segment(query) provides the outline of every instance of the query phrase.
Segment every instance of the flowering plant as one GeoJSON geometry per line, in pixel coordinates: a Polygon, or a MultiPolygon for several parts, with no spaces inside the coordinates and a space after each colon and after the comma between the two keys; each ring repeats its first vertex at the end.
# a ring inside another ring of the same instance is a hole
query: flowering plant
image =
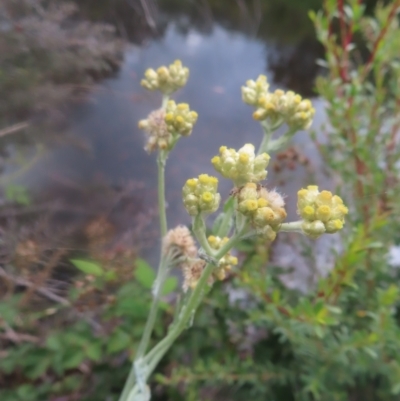
{"type": "Polygon", "coordinates": [[[259,236],[268,247],[280,232],[298,232],[314,238],[342,230],[348,210],[340,197],[312,185],[298,191],[297,207],[300,220],[286,223],[285,201],[279,192],[269,189],[261,183],[267,176],[267,169],[271,152],[276,151],[286,145],[298,130],[310,128],[315,111],[310,101],[290,91],[277,90],[269,93],[269,85],[266,77],[261,75],[255,80],[249,80],[242,88],[242,97],[244,102],[254,107],[253,117],[260,122],[263,129],[263,136],[258,150],[250,143],[237,150],[222,146],[211,162],[217,172],[223,177],[232,181],[233,187],[229,197],[213,226],[212,235],[206,236],[206,216],[217,211],[222,200],[218,190],[218,178],[204,174],[188,179],[182,189],[183,204],[192,219],[192,233],[182,225],[168,231],[164,191],[165,186],[164,175],[167,158],[179,139],[190,135],[197,120],[197,113],[191,110],[187,104],[177,104],[169,98],[172,93],[186,84],[189,76],[189,70],[178,60],[169,66],[147,71],[141,85],[149,90],[159,90],[163,95],[161,109],[152,112],[138,124],[147,134],[146,151],[158,153],[158,198],[162,247],[157,275],[153,287],[153,302],[133,366],[119,401],[142,401],[151,399],[150,390],[146,383],[149,377],[167,351],[188,326],[204,296],[216,280],[224,280],[238,262],[238,258],[231,253],[242,240],[259,236]],[[166,336],[155,346],[148,351],[149,341],[154,327],[164,282],[173,267],[182,268],[184,297],[166,336]],[[274,132],[284,123],[289,127],[287,133],[277,139],[273,139],[274,132]]]}

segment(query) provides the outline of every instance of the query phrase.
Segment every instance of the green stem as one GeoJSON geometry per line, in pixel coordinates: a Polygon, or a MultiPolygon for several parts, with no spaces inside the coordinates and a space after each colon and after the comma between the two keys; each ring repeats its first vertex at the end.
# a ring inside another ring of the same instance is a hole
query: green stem
{"type": "MultiPolygon", "coordinates": [[[[154,284],[153,293],[153,298],[149,314],[139,346],[138,350],[135,356],[135,361],[141,359],[146,352],[156,319],[160,300],[160,294],[167,275],[169,263],[169,258],[162,256],[160,251],[160,261],[156,279],[154,284]]],[[[167,232],[167,220],[165,202],[165,168],[168,152],[160,151],[157,158],[158,172],[158,204],[160,224],[161,242],[162,247],[162,241],[167,232]]],[[[127,401],[132,387],[133,387],[136,381],[136,376],[134,367],[132,367],[119,400],[120,401],[127,401]]],[[[163,101],[163,107],[165,107],[169,97],[164,96],[163,101]]]]}
{"type": "Polygon", "coordinates": [[[186,305],[184,305],[181,311],[181,315],[176,323],[164,339],[151,350],[145,358],[146,363],[148,364],[147,377],[151,374],[161,359],[169,349],[170,347],[185,328],[187,323],[191,317],[195,310],[195,306],[199,304],[201,298],[208,280],[214,269],[213,264],[207,264],[197,285],[193,291],[186,305]]]}
{"type": "MultiPolygon", "coordinates": [[[[144,373],[145,380],[147,380],[157,366],[159,362],[169,349],[185,328],[192,315],[200,303],[204,294],[204,290],[209,278],[213,271],[215,266],[209,263],[207,264],[197,285],[191,294],[186,305],[184,305],[176,322],[170,329],[166,337],[157,344],[144,358],[144,365],[148,367],[144,373]]],[[[237,233],[222,247],[217,252],[214,256],[218,261],[240,240],[241,233],[237,233]]],[[[133,367],[122,395],[126,394],[125,398],[120,397],[120,401],[126,401],[131,391],[133,390],[135,381],[135,372],[133,367]]]]}
{"type": "Polygon", "coordinates": [[[292,128],[288,130],[285,134],[269,143],[269,147],[268,151],[272,153],[277,151],[281,149],[288,141],[292,139],[293,135],[296,131],[297,130],[292,128]]]}
{"type": "Polygon", "coordinates": [[[168,102],[169,100],[169,95],[163,95],[162,102],[162,106],[161,108],[165,110],[168,102]]]}
{"type": "MultiPolygon", "coordinates": [[[[181,312],[181,315],[175,325],[164,339],[149,352],[145,357],[147,363],[151,363],[152,358],[156,357],[160,351],[164,350],[164,346],[168,344],[167,350],[175,339],[183,330],[195,306],[199,303],[199,299],[203,291],[203,287],[206,285],[207,281],[213,270],[214,266],[211,264],[207,264],[197,285],[193,291],[187,303],[183,308],[181,312]]],[[[238,233],[230,238],[228,242],[219,249],[214,256],[216,260],[220,260],[240,239],[242,233],[238,233]]]]}
{"type": "Polygon", "coordinates": [[[135,358],[137,360],[143,357],[147,349],[151,334],[153,330],[158,310],[160,300],[160,296],[163,284],[166,278],[168,271],[169,261],[168,257],[162,257],[159,264],[158,273],[153,288],[153,298],[147,321],[144,330],[138,349],[136,353],[135,358]]]}
{"type": "Polygon", "coordinates": [[[134,387],[136,380],[136,376],[134,367],[132,366],[131,370],[127,379],[124,386],[123,390],[119,399],[119,401],[127,401],[130,394],[130,390],[134,387]]]}
{"type": "Polygon", "coordinates": [[[298,221],[296,222],[282,223],[279,229],[280,232],[302,232],[302,227],[303,221],[298,221]]]}
{"type": "Polygon", "coordinates": [[[235,199],[231,196],[225,204],[224,209],[223,219],[216,233],[214,234],[222,238],[228,235],[231,227],[232,217],[234,211],[235,199]]]}
{"type": "Polygon", "coordinates": [[[262,121],[261,124],[263,128],[264,132],[263,138],[257,153],[257,155],[259,155],[263,153],[268,153],[269,147],[269,143],[272,136],[272,131],[269,125],[266,121],[262,121]]]}
{"type": "Polygon", "coordinates": [[[210,256],[214,256],[215,252],[215,250],[211,248],[206,236],[206,228],[205,223],[203,217],[199,214],[193,218],[193,233],[195,234],[196,238],[199,242],[204,251],[210,256]]]}
{"type": "Polygon", "coordinates": [[[167,157],[167,153],[161,150],[158,155],[157,161],[158,169],[158,204],[160,224],[161,240],[162,241],[167,232],[167,220],[165,202],[165,168],[167,157]]]}

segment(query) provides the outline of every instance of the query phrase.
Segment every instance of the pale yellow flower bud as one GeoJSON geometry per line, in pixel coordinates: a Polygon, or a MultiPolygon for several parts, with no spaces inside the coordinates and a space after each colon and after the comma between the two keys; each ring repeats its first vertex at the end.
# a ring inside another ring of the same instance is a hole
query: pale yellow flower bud
{"type": "Polygon", "coordinates": [[[197,120],[198,116],[196,112],[190,110],[188,104],[184,103],[176,104],[173,100],[169,100],[166,109],[165,120],[167,127],[168,131],[173,134],[178,134],[184,136],[188,136],[191,134],[193,127],[197,120]]]}
{"type": "Polygon", "coordinates": [[[245,103],[255,106],[258,106],[260,99],[268,92],[269,86],[266,75],[260,75],[256,81],[252,80],[248,80],[245,86],[242,86],[242,98],[245,103]]]}
{"type": "MultiPolygon", "coordinates": [[[[227,274],[232,268],[233,265],[237,265],[238,259],[231,255],[228,251],[219,261],[218,266],[214,274],[218,280],[223,280],[226,278],[227,274]]],[[[208,237],[208,241],[212,249],[219,250],[229,239],[226,237],[222,238],[212,235],[208,237]]]]}
{"type": "Polygon", "coordinates": [[[156,90],[160,90],[164,94],[168,95],[174,92],[178,89],[182,87],[186,84],[189,74],[188,68],[182,66],[181,60],[177,60],[168,67],[164,66],[159,67],[156,71],[152,69],[146,70],[145,74],[145,78],[141,80],[141,85],[145,88],[152,91],[156,90]]]}
{"type": "Polygon", "coordinates": [[[290,127],[294,129],[306,129],[310,127],[315,111],[311,102],[307,99],[303,100],[301,96],[291,91],[285,92],[281,90],[276,90],[272,93],[269,92],[269,87],[265,76],[261,76],[255,81],[251,80],[247,81],[245,86],[242,87],[242,98],[244,102],[253,106],[257,109],[253,113],[253,119],[260,121],[267,120],[270,127],[276,127],[285,122],[290,127]]]}
{"type": "Polygon", "coordinates": [[[193,178],[186,181],[182,191],[184,205],[187,211],[191,216],[195,216],[201,213],[213,213],[218,209],[221,197],[217,191],[218,185],[218,178],[203,174],[197,178],[193,178]]]}
{"type": "Polygon", "coordinates": [[[326,232],[325,224],[321,221],[317,220],[312,222],[304,221],[302,225],[302,228],[305,234],[315,239],[326,232]]]}
{"type": "Polygon", "coordinates": [[[297,201],[298,212],[304,220],[302,227],[303,231],[312,238],[316,238],[324,233],[333,233],[338,231],[343,228],[345,215],[348,213],[348,209],[343,203],[342,199],[336,195],[334,197],[330,191],[319,191],[317,186],[308,186],[307,189],[301,189],[298,193],[298,203],[297,201]]]}
{"type": "Polygon", "coordinates": [[[223,176],[232,180],[237,187],[239,187],[250,182],[256,183],[266,178],[267,174],[266,168],[268,164],[270,157],[265,153],[258,156],[255,155],[255,147],[251,144],[247,144],[237,151],[228,148],[223,145],[220,149],[220,155],[213,157],[211,161],[215,169],[223,176]]]}
{"type": "Polygon", "coordinates": [[[278,231],[280,225],[287,216],[284,206],[286,205],[283,198],[277,191],[269,191],[265,188],[252,183],[248,183],[241,188],[237,194],[238,202],[238,211],[249,218],[251,223],[255,227],[258,234],[271,241],[276,237],[270,233],[272,231],[278,231]],[[266,228],[268,225],[269,229],[266,228]]]}

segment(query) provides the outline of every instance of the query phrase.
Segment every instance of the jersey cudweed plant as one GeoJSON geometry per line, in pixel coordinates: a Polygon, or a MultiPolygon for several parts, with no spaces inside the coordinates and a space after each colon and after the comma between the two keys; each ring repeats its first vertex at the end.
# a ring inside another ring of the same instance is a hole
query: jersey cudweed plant
{"type": "Polygon", "coordinates": [[[280,231],[298,232],[314,238],[341,230],[348,210],[340,197],[328,191],[320,191],[316,185],[299,190],[297,207],[300,219],[294,222],[285,222],[286,215],[284,198],[277,191],[266,188],[261,182],[266,179],[270,153],[283,147],[298,130],[309,128],[315,112],[310,101],[290,91],[286,92],[280,90],[270,93],[266,76],[261,75],[255,80],[249,80],[242,88],[242,100],[254,108],[253,118],[259,120],[264,132],[258,151],[253,144],[245,144],[237,150],[221,146],[217,155],[210,160],[215,169],[222,177],[232,181],[232,191],[221,212],[215,220],[211,235],[206,235],[206,217],[220,208],[221,197],[218,191],[218,178],[204,174],[187,180],[182,189],[183,204],[192,219],[192,229],[195,240],[187,227],[179,226],[168,231],[164,190],[165,186],[164,175],[167,158],[180,138],[191,135],[198,115],[186,103],[176,104],[169,96],[188,82],[189,70],[178,60],[168,67],[162,66],[156,70],[148,69],[141,83],[144,88],[152,91],[159,90],[163,95],[161,108],[150,113],[146,119],[140,121],[139,125],[147,134],[146,151],[157,152],[158,176],[158,198],[162,247],[157,275],[153,287],[153,301],[140,344],[137,350],[132,368],[119,401],[150,401],[151,394],[147,381],[159,362],[184,330],[188,327],[200,303],[215,280],[224,280],[238,260],[231,253],[239,242],[245,239],[259,237],[263,239],[266,247],[274,240],[280,231]],[[165,337],[149,351],[149,343],[156,320],[163,284],[173,267],[181,267],[183,274],[183,300],[165,337]],[[283,124],[287,124],[288,132],[278,139],[273,139],[273,133],[283,124]]]}

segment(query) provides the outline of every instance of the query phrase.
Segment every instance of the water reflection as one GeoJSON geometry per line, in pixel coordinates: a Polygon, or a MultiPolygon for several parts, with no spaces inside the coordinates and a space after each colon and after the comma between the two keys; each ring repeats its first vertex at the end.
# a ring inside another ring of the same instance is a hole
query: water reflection
{"type": "MultiPolygon", "coordinates": [[[[200,115],[192,137],[181,139],[170,159],[167,171],[167,199],[169,206],[168,213],[172,224],[189,221],[181,205],[180,196],[182,185],[187,178],[203,173],[213,173],[210,160],[218,151],[219,146],[226,145],[237,148],[248,142],[259,143],[261,134],[260,127],[251,117],[252,109],[241,101],[240,87],[248,78],[256,78],[260,72],[272,76],[266,61],[275,50],[260,40],[252,39],[243,34],[230,32],[221,27],[215,27],[210,35],[203,35],[194,30],[184,35],[174,25],[170,25],[162,39],[151,42],[147,47],[133,47],[127,52],[125,62],[117,77],[107,81],[91,102],[76,110],[72,117],[72,123],[78,136],[87,139],[92,148],[89,154],[73,148],[57,150],[50,155],[34,176],[39,177],[42,185],[48,185],[54,176],[72,179],[86,185],[101,180],[116,184],[125,179],[143,180],[149,190],[154,189],[156,182],[154,156],[147,155],[143,149],[143,134],[137,127],[137,121],[159,106],[160,94],[146,92],[138,84],[145,68],[168,63],[179,57],[190,69],[191,73],[188,85],[177,94],[177,100],[188,102],[200,115]]],[[[231,186],[228,181],[221,180],[222,191],[226,196],[231,186]]],[[[300,134],[296,140],[303,144],[307,141],[307,135],[300,134]]],[[[270,185],[275,185],[280,178],[271,174],[270,185]]],[[[299,171],[290,175],[299,181],[299,171]]]]}

